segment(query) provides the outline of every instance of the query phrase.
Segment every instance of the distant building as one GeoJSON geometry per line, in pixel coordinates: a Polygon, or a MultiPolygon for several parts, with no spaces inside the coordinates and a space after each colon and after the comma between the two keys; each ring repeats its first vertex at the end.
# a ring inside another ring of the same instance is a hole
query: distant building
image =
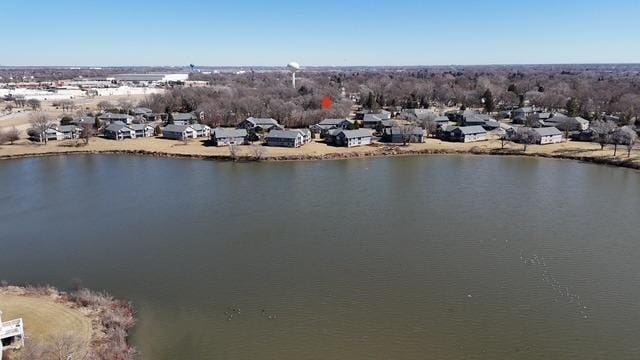
{"type": "Polygon", "coordinates": [[[104,136],[107,138],[117,140],[131,139],[136,138],[136,131],[127,125],[121,122],[115,122],[106,127],[104,131],[104,136]]]}
{"type": "Polygon", "coordinates": [[[145,117],[153,113],[153,112],[151,109],[142,107],[137,107],[132,110],[134,116],[143,116],[145,117]]]}
{"type": "Polygon", "coordinates": [[[533,114],[535,110],[531,107],[521,107],[511,112],[511,118],[513,123],[517,123],[521,124],[525,123],[526,120],[528,116],[533,114]]]}
{"type": "Polygon", "coordinates": [[[426,120],[433,117],[437,117],[434,111],[430,109],[403,109],[400,114],[400,116],[406,119],[416,121],[421,121],[426,120]]]}
{"type": "Polygon", "coordinates": [[[134,118],[133,116],[127,114],[113,113],[108,113],[110,112],[102,114],[97,118],[101,121],[103,121],[109,123],[113,123],[118,121],[123,123],[126,124],[130,124],[133,122],[134,118]]]}
{"type": "Polygon", "coordinates": [[[320,123],[310,126],[310,130],[315,133],[323,134],[327,132],[325,131],[336,129],[351,129],[354,125],[354,121],[349,119],[344,118],[342,119],[323,119],[320,123]]]}
{"type": "Polygon", "coordinates": [[[237,128],[240,128],[248,130],[252,130],[256,132],[267,132],[273,130],[285,130],[275,119],[271,118],[258,118],[250,117],[238,124],[237,128]]]}
{"type": "Polygon", "coordinates": [[[560,116],[554,116],[547,119],[543,121],[544,126],[551,127],[556,127],[560,129],[565,130],[572,131],[585,131],[589,128],[590,122],[582,117],[569,117],[562,115],[560,116]]]}
{"type": "Polygon", "coordinates": [[[95,117],[86,116],[82,116],[74,119],[71,122],[71,124],[78,126],[89,125],[93,126],[95,123],[95,117]]]}
{"type": "Polygon", "coordinates": [[[171,113],[171,115],[173,119],[173,124],[176,125],[189,125],[194,124],[198,122],[199,118],[195,113],[171,113]]]}
{"type": "Polygon", "coordinates": [[[114,80],[118,82],[124,82],[138,84],[146,84],[148,85],[164,83],[177,83],[186,81],[189,77],[189,73],[160,74],[162,73],[152,73],[148,74],[116,74],[109,78],[114,80]]]}
{"type": "Polygon", "coordinates": [[[162,136],[165,138],[177,140],[185,140],[191,138],[196,138],[197,136],[196,131],[189,125],[180,125],[170,124],[165,126],[162,130],[162,136]]]}
{"type": "Polygon", "coordinates": [[[265,138],[265,142],[268,146],[291,147],[299,147],[305,144],[305,137],[301,131],[297,130],[271,130],[265,138]]]}
{"type": "Polygon", "coordinates": [[[248,134],[246,129],[220,128],[216,128],[211,131],[211,140],[215,146],[242,145],[246,144],[248,139],[247,138],[248,134]]]}

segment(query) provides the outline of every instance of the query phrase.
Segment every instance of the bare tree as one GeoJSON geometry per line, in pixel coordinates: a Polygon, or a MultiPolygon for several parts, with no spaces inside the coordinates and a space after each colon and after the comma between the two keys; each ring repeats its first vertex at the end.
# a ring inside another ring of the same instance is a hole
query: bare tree
{"type": "Polygon", "coordinates": [[[230,158],[234,161],[238,160],[239,155],[238,154],[238,149],[236,145],[230,144],[229,147],[230,158]]]}
{"type": "Polygon", "coordinates": [[[82,124],[81,127],[82,128],[81,133],[81,137],[84,141],[85,145],[88,145],[89,143],[90,138],[96,134],[96,130],[93,125],[94,124],[82,124]]]}
{"type": "Polygon", "coordinates": [[[63,100],[59,102],[59,105],[63,111],[70,111],[74,109],[75,105],[73,101],[71,100],[63,100]]]}
{"type": "Polygon", "coordinates": [[[40,109],[41,107],[41,103],[39,100],[35,99],[30,99],[27,101],[27,105],[32,108],[31,109],[35,111],[40,109]]]}
{"type": "Polygon", "coordinates": [[[523,151],[527,152],[526,151],[529,144],[534,144],[537,140],[538,137],[536,132],[533,129],[525,127],[523,127],[518,129],[516,135],[517,141],[523,144],[523,151]]]}
{"type": "Polygon", "coordinates": [[[612,141],[614,145],[614,156],[618,155],[617,154],[617,145],[625,145],[627,148],[628,154],[627,154],[629,158],[632,149],[636,142],[638,137],[636,132],[628,126],[623,127],[618,129],[613,132],[612,137],[612,141]]]}
{"type": "Polygon", "coordinates": [[[611,142],[611,138],[613,133],[618,127],[613,122],[609,122],[598,120],[592,123],[590,127],[593,132],[594,136],[594,140],[600,144],[602,151],[606,144],[611,142]]]}
{"type": "Polygon", "coordinates": [[[104,100],[97,103],[97,107],[100,111],[104,111],[108,109],[113,108],[113,105],[108,101],[104,100]]]}
{"type": "Polygon", "coordinates": [[[9,142],[13,146],[14,142],[20,139],[20,134],[16,127],[15,126],[0,135],[0,143],[5,142],[9,142]]]}
{"type": "Polygon", "coordinates": [[[120,100],[118,104],[120,108],[124,113],[128,113],[133,109],[133,105],[130,100],[123,99],[121,100],[120,100]]]}
{"type": "Polygon", "coordinates": [[[504,133],[499,136],[499,139],[501,143],[501,149],[504,149],[505,146],[508,141],[509,143],[510,139],[509,134],[505,133],[504,133]]]}
{"type": "Polygon", "coordinates": [[[53,124],[52,120],[49,117],[46,113],[40,112],[36,112],[31,115],[30,122],[31,127],[36,134],[38,134],[40,141],[44,141],[46,145],[48,141],[46,134],[46,130],[50,128],[53,124]]]}
{"type": "Polygon", "coordinates": [[[557,124],[557,128],[560,130],[564,132],[565,143],[569,138],[569,131],[573,129],[575,120],[572,118],[563,116],[558,119],[557,124]]]}
{"type": "Polygon", "coordinates": [[[267,151],[267,150],[264,146],[258,145],[252,145],[250,148],[250,152],[254,161],[259,161],[263,160],[266,155],[267,151]]]}

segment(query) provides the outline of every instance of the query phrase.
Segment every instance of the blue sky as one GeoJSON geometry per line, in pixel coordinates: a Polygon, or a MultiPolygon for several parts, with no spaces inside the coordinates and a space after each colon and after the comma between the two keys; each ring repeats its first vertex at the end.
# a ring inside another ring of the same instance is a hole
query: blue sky
{"type": "Polygon", "coordinates": [[[304,65],[437,65],[462,64],[565,63],[640,62],[640,0],[579,1],[569,0],[487,0],[483,1],[465,0],[434,1],[424,0],[327,0],[319,2],[303,1],[231,0],[227,1],[100,0],[0,0],[0,22],[4,35],[0,56],[0,65],[188,65],[279,65],[295,60],[304,65]]]}

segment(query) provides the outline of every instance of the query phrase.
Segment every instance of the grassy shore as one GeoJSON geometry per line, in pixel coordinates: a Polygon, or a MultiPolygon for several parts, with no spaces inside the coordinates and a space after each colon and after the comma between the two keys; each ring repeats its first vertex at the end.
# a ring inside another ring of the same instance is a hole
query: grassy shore
{"type": "Polygon", "coordinates": [[[94,137],[87,146],[80,140],[52,141],[45,145],[32,143],[26,140],[22,140],[13,145],[0,145],[0,159],[16,158],[34,156],[86,153],[122,153],[203,158],[225,160],[256,160],[256,154],[260,152],[260,160],[310,160],[352,158],[371,156],[411,155],[424,154],[482,154],[535,156],[578,160],[640,169],[640,150],[634,149],[628,158],[626,148],[619,147],[616,157],[612,146],[607,146],[603,151],[598,144],[572,141],[549,145],[529,145],[525,152],[521,144],[507,143],[503,149],[499,140],[470,143],[455,143],[429,139],[424,143],[404,146],[375,143],[369,146],[347,148],[328,146],[317,139],[299,148],[289,148],[267,147],[258,145],[238,146],[236,156],[232,158],[229,147],[218,147],[208,146],[204,140],[193,140],[187,143],[159,138],[145,138],[117,141],[94,137]]]}
{"type": "Polygon", "coordinates": [[[70,293],[59,291],[51,287],[28,287],[2,286],[0,290],[0,305],[4,321],[19,318],[23,318],[25,333],[25,345],[23,349],[8,352],[4,354],[7,359],[56,359],[69,356],[75,359],[132,359],[136,353],[127,343],[126,339],[135,322],[130,304],[113,298],[107,294],[97,293],[84,289],[70,293]]]}

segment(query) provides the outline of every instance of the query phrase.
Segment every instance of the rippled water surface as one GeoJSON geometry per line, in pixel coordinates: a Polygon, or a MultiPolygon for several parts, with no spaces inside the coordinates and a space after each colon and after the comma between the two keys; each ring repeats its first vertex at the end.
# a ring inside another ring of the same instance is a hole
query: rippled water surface
{"type": "Polygon", "coordinates": [[[224,163],[194,160],[102,155],[36,158],[0,162],[0,279],[69,287],[77,277],[86,286],[132,300],[140,318],[132,340],[148,359],[516,359],[638,359],[640,342],[640,173],[629,170],[547,159],[462,156],[407,157],[341,161],[269,163],[224,163]]]}

